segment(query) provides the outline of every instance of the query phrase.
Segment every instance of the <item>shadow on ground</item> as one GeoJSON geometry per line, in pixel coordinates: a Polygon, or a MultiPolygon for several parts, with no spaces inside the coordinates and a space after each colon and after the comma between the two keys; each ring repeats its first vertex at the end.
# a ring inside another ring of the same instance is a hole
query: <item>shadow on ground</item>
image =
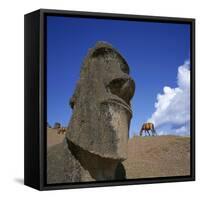
{"type": "Polygon", "coordinates": [[[13,180],[19,184],[23,184],[24,186],[24,179],[22,178],[16,178],[13,180]]]}

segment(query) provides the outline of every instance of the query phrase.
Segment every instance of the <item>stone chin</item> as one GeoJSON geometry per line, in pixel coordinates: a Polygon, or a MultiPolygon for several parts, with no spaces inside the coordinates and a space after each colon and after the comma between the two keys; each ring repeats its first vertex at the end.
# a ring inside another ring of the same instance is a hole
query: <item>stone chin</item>
{"type": "Polygon", "coordinates": [[[111,98],[113,99],[108,99],[101,101],[96,104],[96,107],[98,107],[99,112],[94,112],[90,113],[90,118],[86,119],[82,113],[82,112],[78,113],[74,112],[74,115],[79,115],[79,120],[75,121],[73,117],[69,126],[68,130],[66,134],[66,138],[68,139],[76,145],[85,150],[89,152],[99,156],[103,158],[108,158],[113,160],[124,161],[127,157],[127,148],[129,128],[130,122],[132,115],[131,107],[127,104],[118,98],[111,98]]]}
{"type": "Polygon", "coordinates": [[[103,156],[110,157],[111,157],[122,161],[126,159],[127,159],[127,149],[128,137],[130,121],[132,117],[132,112],[130,106],[122,101],[123,100],[115,99],[108,99],[110,100],[103,101],[101,104],[101,108],[104,112],[104,121],[108,122],[103,124],[105,125],[106,124],[107,129],[106,129],[104,134],[110,134],[110,143],[111,149],[113,149],[112,155],[105,155],[103,156]]]}

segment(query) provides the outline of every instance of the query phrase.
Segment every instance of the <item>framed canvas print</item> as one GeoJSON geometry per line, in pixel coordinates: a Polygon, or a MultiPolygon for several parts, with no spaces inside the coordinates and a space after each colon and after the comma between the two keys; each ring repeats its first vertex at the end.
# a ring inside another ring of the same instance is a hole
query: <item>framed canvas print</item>
{"type": "Polygon", "coordinates": [[[41,9],[25,15],[25,135],[25,185],[41,190],[89,187],[168,182],[189,181],[195,180],[195,20],[188,18],[177,18],[82,12],[41,9]]]}

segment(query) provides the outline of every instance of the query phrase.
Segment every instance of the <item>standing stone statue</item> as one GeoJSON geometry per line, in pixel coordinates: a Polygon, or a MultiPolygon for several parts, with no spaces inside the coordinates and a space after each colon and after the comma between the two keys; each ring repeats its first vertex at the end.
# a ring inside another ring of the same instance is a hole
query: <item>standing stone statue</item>
{"type": "Polygon", "coordinates": [[[80,77],[73,95],[70,101],[70,105],[73,110],[72,116],[67,128],[66,137],[62,144],[57,145],[48,150],[47,161],[47,183],[56,183],[77,182],[90,181],[117,180],[126,178],[125,170],[121,162],[127,158],[127,147],[129,127],[132,114],[130,103],[131,98],[134,94],[135,86],[134,82],[129,75],[129,68],[127,63],[123,57],[110,44],[103,42],[98,42],[94,48],[90,49],[85,59],[81,70],[80,77]]]}
{"type": "Polygon", "coordinates": [[[57,129],[61,128],[61,124],[59,122],[55,122],[54,127],[52,128],[57,129]]]}

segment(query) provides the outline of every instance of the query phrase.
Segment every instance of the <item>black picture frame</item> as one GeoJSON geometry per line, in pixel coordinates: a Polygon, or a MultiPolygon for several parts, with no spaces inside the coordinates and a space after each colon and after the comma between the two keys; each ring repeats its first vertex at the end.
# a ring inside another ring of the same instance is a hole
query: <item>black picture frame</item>
{"type": "Polygon", "coordinates": [[[24,88],[25,92],[24,97],[25,102],[24,125],[24,184],[39,190],[65,189],[74,188],[101,187],[102,186],[130,185],[139,184],[162,183],[167,182],[194,181],[195,179],[195,19],[187,18],[162,17],[152,16],[146,16],[122,14],[105,13],[85,12],[73,11],[55,10],[41,9],[25,15],[24,18],[24,75],[24,88]],[[84,17],[96,19],[114,19],[153,22],[190,24],[190,38],[191,50],[190,54],[191,72],[191,109],[190,107],[191,118],[190,122],[191,128],[191,138],[190,143],[191,147],[190,156],[190,175],[188,176],[154,178],[137,179],[120,181],[83,182],[79,183],[59,184],[54,184],[48,185],[46,182],[46,133],[46,117],[47,110],[46,105],[47,101],[46,88],[46,55],[46,16],[63,16],[84,17]]]}

